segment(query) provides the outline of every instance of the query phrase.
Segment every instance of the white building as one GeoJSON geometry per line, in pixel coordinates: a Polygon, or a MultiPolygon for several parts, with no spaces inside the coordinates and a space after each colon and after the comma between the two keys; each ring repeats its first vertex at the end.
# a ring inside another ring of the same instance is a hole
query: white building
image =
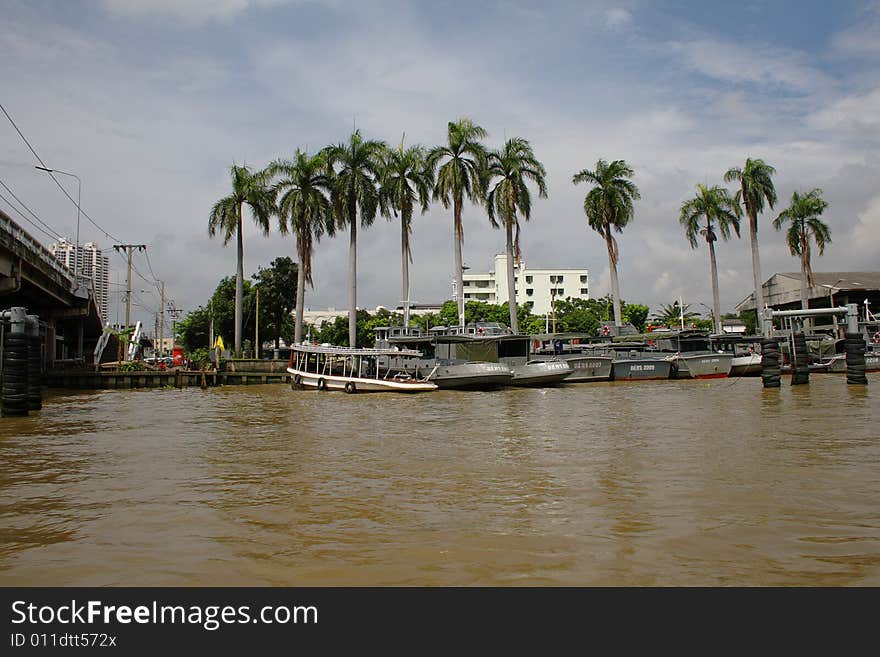
{"type": "Polygon", "coordinates": [[[57,243],[53,243],[49,247],[50,252],[63,263],[70,272],[78,271],[79,275],[84,276],[91,279],[97,305],[101,314],[102,323],[106,325],[108,321],[109,301],[109,257],[103,254],[94,242],[87,242],[77,248],[75,244],[63,238],[57,243]]]}
{"type": "MultiPolygon", "coordinates": [[[[552,300],[577,299],[589,299],[589,269],[530,269],[524,264],[514,267],[515,293],[516,302],[520,305],[531,302],[533,314],[542,315],[550,312],[552,300]]],[[[464,296],[465,301],[472,300],[495,304],[502,304],[508,301],[509,295],[507,280],[507,254],[499,254],[494,257],[494,271],[474,273],[465,272],[463,276],[464,296]]],[[[453,281],[453,298],[456,298],[455,282],[453,281]]]]}

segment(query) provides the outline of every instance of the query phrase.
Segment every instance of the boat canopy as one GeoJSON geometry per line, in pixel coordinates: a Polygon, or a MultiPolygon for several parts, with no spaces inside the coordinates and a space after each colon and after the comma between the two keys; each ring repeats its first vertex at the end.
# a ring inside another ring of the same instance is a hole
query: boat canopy
{"type": "Polygon", "coordinates": [[[340,356],[408,356],[418,357],[422,354],[418,350],[395,348],[362,348],[342,347],[330,345],[313,345],[304,344],[292,346],[293,351],[303,353],[310,353],[340,356]]]}

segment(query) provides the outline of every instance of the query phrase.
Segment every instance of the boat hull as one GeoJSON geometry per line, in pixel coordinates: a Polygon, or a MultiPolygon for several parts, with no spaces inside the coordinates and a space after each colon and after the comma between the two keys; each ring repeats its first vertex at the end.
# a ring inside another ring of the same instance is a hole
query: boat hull
{"type": "Polygon", "coordinates": [[[408,393],[427,392],[435,390],[439,387],[433,382],[413,380],[354,377],[318,374],[288,367],[287,372],[292,375],[295,386],[315,389],[354,392],[395,392],[408,393]]]}
{"type": "Polygon", "coordinates": [[[674,378],[711,379],[728,377],[732,366],[733,356],[728,354],[702,354],[698,355],[679,355],[674,361],[676,369],[674,378]]]}
{"type": "Polygon", "coordinates": [[[735,356],[733,357],[729,376],[760,376],[762,368],[762,357],[758,354],[747,354],[749,355],[735,356]]]}
{"type": "Polygon", "coordinates": [[[556,360],[552,361],[530,362],[526,364],[512,367],[513,377],[510,385],[524,387],[543,387],[561,384],[570,374],[572,369],[568,363],[564,361],[556,360]]]}
{"type": "Polygon", "coordinates": [[[614,359],[612,369],[612,376],[614,381],[631,380],[660,380],[670,378],[672,361],[664,359],[641,359],[627,358],[625,359],[614,359]]]}
{"type": "Polygon", "coordinates": [[[571,372],[564,380],[565,384],[574,383],[605,381],[610,380],[612,374],[613,358],[605,356],[593,356],[581,354],[561,354],[557,356],[549,355],[534,355],[534,360],[545,360],[558,359],[567,362],[571,368],[571,372]]]}

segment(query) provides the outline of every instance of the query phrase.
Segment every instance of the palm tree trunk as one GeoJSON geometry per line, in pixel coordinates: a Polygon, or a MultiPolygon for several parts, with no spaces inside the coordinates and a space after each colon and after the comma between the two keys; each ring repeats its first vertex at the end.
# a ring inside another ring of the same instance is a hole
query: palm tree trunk
{"type": "Polygon", "coordinates": [[[762,315],[764,304],[763,290],[757,234],[757,217],[750,215],[750,240],[753,269],[753,279],[755,290],[756,316],[757,323],[760,331],[764,333],[764,324],[762,315]]]}
{"type": "Polygon", "coordinates": [[[410,309],[409,308],[409,273],[408,269],[409,259],[409,236],[407,228],[410,217],[401,214],[401,244],[402,266],[402,299],[404,311],[403,321],[405,328],[409,326],[410,309]]]}
{"type": "Polygon", "coordinates": [[[357,220],[356,209],[350,215],[349,219],[350,229],[349,270],[349,347],[356,347],[357,333],[357,220]]]}
{"type": "Polygon", "coordinates": [[[300,263],[297,272],[297,284],[295,304],[295,327],[294,342],[298,344],[302,341],[305,277],[305,269],[303,265],[304,260],[302,252],[301,242],[298,238],[298,255],[300,263]]]}
{"type": "Polygon", "coordinates": [[[807,270],[808,272],[807,261],[808,254],[807,251],[807,243],[805,231],[805,228],[802,223],[801,230],[801,235],[800,239],[801,245],[801,287],[800,291],[801,299],[801,308],[805,310],[808,308],[808,279],[807,270]]]}
{"type": "Polygon", "coordinates": [[[614,248],[610,231],[610,227],[606,227],[605,233],[607,250],[608,250],[611,282],[611,288],[613,304],[615,326],[619,327],[622,326],[622,316],[620,299],[617,267],[616,260],[614,256],[614,248]]]}
{"type": "Polygon", "coordinates": [[[465,321],[465,313],[463,283],[462,246],[463,239],[462,222],[461,215],[462,209],[461,207],[462,203],[461,199],[455,198],[454,203],[454,262],[456,279],[456,300],[458,309],[459,325],[464,327],[465,321]]]}
{"type": "Polygon", "coordinates": [[[514,334],[518,333],[517,309],[516,298],[516,288],[514,270],[513,235],[513,225],[509,217],[505,220],[506,228],[507,280],[510,324],[511,329],[514,334]]]}
{"type": "Polygon", "coordinates": [[[714,245],[715,240],[707,239],[709,249],[710,261],[710,269],[713,300],[713,317],[716,333],[722,333],[721,321],[719,292],[717,266],[714,245]]]}
{"type": "Polygon", "coordinates": [[[235,314],[234,323],[234,354],[236,358],[241,357],[242,339],[243,309],[243,247],[242,224],[242,204],[240,204],[238,210],[237,235],[237,264],[234,309],[235,314]]]}

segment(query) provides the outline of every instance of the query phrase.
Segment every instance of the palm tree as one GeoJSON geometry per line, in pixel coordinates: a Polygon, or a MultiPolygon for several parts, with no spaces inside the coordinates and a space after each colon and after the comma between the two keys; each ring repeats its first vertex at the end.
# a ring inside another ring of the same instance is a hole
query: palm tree
{"type": "Polygon", "coordinates": [[[717,267],[714,243],[717,239],[716,227],[725,241],[730,240],[731,227],[738,238],[740,234],[740,206],[730,194],[728,190],[719,186],[709,188],[699,183],[697,187],[698,192],[695,197],[684,202],[681,207],[679,221],[685,229],[687,238],[692,248],[697,248],[698,244],[697,235],[703,235],[709,247],[710,267],[713,301],[713,317],[716,331],[721,334],[721,322],[717,267]],[[705,226],[700,226],[700,218],[705,218],[705,226]]]}
{"type": "Polygon", "coordinates": [[[264,235],[268,235],[270,218],[275,208],[274,192],[268,188],[269,176],[266,171],[253,172],[247,167],[233,165],[230,170],[232,181],[232,193],[218,201],[213,207],[209,216],[209,235],[213,237],[218,232],[222,234],[224,247],[236,234],[237,242],[237,258],[235,304],[234,353],[237,358],[241,355],[243,293],[243,254],[242,225],[243,207],[246,203],[250,207],[253,219],[264,235]]]}
{"type": "Polygon", "coordinates": [[[488,156],[486,174],[487,182],[497,177],[497,182],[488,194],[486,204],[489,218],[493,226],[497,228],[496,213],[502,218],[506,232],[508,300],[511,330],[518,334],[517,307],[515,289],[514,260],[518,265],[521,260],[518,213],[527,221],[530,217],[531,207],[531,197],[526,181],[532,181],[537,185],[539,197],[546,198],[547,192],[544,166],[535,158],[531,145],[527,140],[519,138],[508,139],[500,151],[492,151],[488,156]]]}
{"type": "Polygon", "coordinates": [[[305,282],[314,288],[312,276],[312,259],[314,243],[325,233],[332,236],[336,230],[331,204],[328,196],[332,181],[326,170],[325,159],[319,155],[309,155],[297,148],[293,161],[276,161],[267,169],[271,174],[284,176],[275,186],[275,190],[282,194],[278,203],[281,233],[286,234],[289,228],[296,238],[299,265],[297,273],[297,286],[295,302],[295,325],[294,342],[299,343],[302,339],[305,282]]]}
{"type": "Polygon", "coordinates": [[[605,240],[609,258],[615,325],[621,327],[622,321],[617,266],[619,259],[619,250],[613,231],[621,233],[624,227],[633,219],[634,213],[633,201],[641,197],[636,185],[628,179],[633,177],[634,171],[624,160],[617,160],[610,163],[600,159],[597,163],[595,171],[585,169],[573,176],[572,182],[576,185],[582,182],[590,183],[592,187],[585,197],[583,208],[590,227],[601,235],[605,240]]]}
{"type": "Polygon", "coordinates": [[[413,211],[417,203],[423,213],[427,211],[433,184],[433,173],[426,161],[427,154],[425,149],[419,145],[404,148],[404,139],[402,138],[399,147],[386,152],[382,167],[379,196],[381,212],[388,218],[400,216],[401,224],[402,292],[402,298],[404,306],[404,326],[409,326],[409,303],[410,299],[409,264],[412,260],[410,241],[413,211]]]}
{"type": "Polygon", "coordinates": [[[758,227],[757,220],[758,213],[763,212],[765,201],[771,210],[777,199],[776,192],[771,178],[775,173],[775,169],[760,159],[747,158],[744,168],[734,167],[728,170],[724,176],[724,182],[740,181],[741,188],[736,192],[735,199],[738,204],[742,204],[749,219],[751,251],[752,256],[756,311],[759,324],[762,324],[761,315],[764,305],[761,270],[757,236],[758,227]]]}
{"type": "Polygon", "coordinates": [[[661,324],[668,326],[679,324],[682,320],[686,320],[698,317],[698,313],[689,311],[690,304],[680,305],[680,301],[662,305],[655,314],[653,320],[661,324]]]}
{"type": "Polygon", "coordinates": [[[434,193],[434,200],[439,200],[447,210],[451,203],[453,207],[454,235],[454,258],[457,305],[460,325],[464,326],[464,304],[462,250],[463,237],[462,208],[465,196],[473,202],[481,202],[485,195],[485,184],[484,173],[487,155],[486,150],[479,140],[487,137],[487,131],[466,118],[462,118],[455,122],[449,122],[447,126],[447,143],[432,149],[428,155],[428,164],[432,171],[437,171],[434,193]]]}
{"type": "Polygon", "coordinates": [[[810,237],[815,241],[820,255],[824,253],[825,246],[831,242],[831,233],[828,225],[821,220],[820,216],[829,205],[821,196],[823,190],[816,188],[805,194],[799,194],[796,190],[792,194],[790,206],[784,210],[773,220],[775,230],[781,230],[786,221],[791,221],[786,236],[790,252],[794,256],[799,256],[801,261],[801,309],[808,309],[808,287],[812,287],[813,281],[811,266],[811,256],[810,237]]]}
{"type": "Polygon", "coordinates": [[[360,210],[360,224],[364,227],[371,225],[375,218],[379,204],[377,185],[380,175],[381,162],[386,146],[384,142],[373,140],[364,140],[358,128],[351,133],[348,141],[326,147],[323,152],[328,170],[333,176],[331,198],[338,227],[348,226],[350,234],[349,254],[349,346],[355,347],[357,338],[357,217],[360,210]]]}

